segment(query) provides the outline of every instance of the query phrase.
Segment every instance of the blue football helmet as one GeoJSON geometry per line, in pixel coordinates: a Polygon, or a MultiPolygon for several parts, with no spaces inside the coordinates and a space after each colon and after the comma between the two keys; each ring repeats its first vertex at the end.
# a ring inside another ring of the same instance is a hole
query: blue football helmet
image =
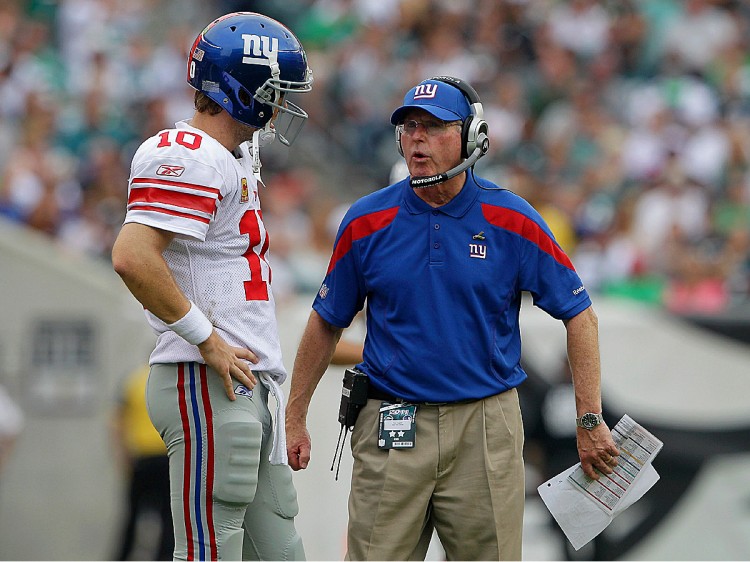
{"type": "MultiPolygon", "coordinates": [[[[268,130],[275,110],[290,115],[290,125],[286,130],[299,129],[309,114],[283,97],[290,92],[302,93],[311,91],[313,79],[305,51],[299,41],[289,29],[272,18],[252,12],[238,12],[228,14],[215,20],[200,33],[192,46],[188,60],[188,84],[208,96],[238,121],[250,126],[268,130]],[[298,125],[292,127],[292,121],[298,121],[298,125]]],[[[280,142],[289,145],[292,140],[279,133],[280,142]]]]}

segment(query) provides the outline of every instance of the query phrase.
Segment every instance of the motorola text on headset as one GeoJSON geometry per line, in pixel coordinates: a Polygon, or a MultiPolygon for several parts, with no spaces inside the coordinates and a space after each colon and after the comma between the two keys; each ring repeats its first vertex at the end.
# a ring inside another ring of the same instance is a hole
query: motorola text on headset
{"type": "MultiPolygon", "coordinates": [[[[435,76],[430,79],[442,82],[459,89],[468,100],[472,114],[465,120],[462,126],[462,156],[465,160],[457,166],[445,172],[430,176],[410,177],[410,185],[414,188],[425,188],[448,180],[459,175],[474,165],[489,150],[488,124],[483,118],[483,106],[475,89],[463,80],[450,76],[435,76]]],[[[397,132],[397,143],[399,152],[403,155],[400,139],[397,132]]]]}

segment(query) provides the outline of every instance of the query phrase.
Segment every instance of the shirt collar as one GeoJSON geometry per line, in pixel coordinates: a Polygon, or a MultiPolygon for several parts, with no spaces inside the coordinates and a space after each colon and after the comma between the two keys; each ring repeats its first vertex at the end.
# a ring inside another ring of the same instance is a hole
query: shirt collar
{"type": "Polygon", "coordinates": [[[184,119],[186,120],[182,120],[175,123],[175,127],[176,129],[197,130],[199,130],[192,126],[191,121],[191,119],[184,119]]]}
{"type": "Polygon", "coordinates": [[[438,211],[449,216],[456,218],[463,216],[469,209],[477,198],[479,192],[479,188],[474,180],[472,172],[467,171],[465,183],[461,190],[453,199],[443,206],[437,207],[433,207],[418,197],[410,185],[408,179],[404,180],[405,199],[405,207],[412,214],[420,214],[432,211],[438,211]]]}

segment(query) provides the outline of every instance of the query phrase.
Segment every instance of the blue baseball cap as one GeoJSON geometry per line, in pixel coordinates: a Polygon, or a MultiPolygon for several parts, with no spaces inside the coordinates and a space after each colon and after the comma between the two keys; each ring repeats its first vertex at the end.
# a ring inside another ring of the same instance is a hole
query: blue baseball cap
{"type": "Polygon", "coordinates": [[[442,81],[430,80],[424,80],[405,95],[403,105],[395,110],[391,117],[391,123],[395,125],[401,123],[409,109],[418,108],[425,110],[437,118],[446,121],[465,121],[471,114],[471,108],[465,95],[457,88],[442,81]]]}

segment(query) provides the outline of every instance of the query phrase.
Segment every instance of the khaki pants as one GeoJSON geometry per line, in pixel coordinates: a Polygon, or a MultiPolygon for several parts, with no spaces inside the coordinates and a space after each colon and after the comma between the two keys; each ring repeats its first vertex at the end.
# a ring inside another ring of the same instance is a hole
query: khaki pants
{"type": "Polygon", "coordinates": [[[512,390],[471,403],[435,406],[421,405],[417,407],[415,448],[381,450],[376,446],[380,400],[370,400],[361,412],[352,435],[354,463],[349,503],[348,560],[424,560],[434,527],[449,560],[521,560],[522,529],[524,502],[523,429],[517,391],[512,390]]]}

